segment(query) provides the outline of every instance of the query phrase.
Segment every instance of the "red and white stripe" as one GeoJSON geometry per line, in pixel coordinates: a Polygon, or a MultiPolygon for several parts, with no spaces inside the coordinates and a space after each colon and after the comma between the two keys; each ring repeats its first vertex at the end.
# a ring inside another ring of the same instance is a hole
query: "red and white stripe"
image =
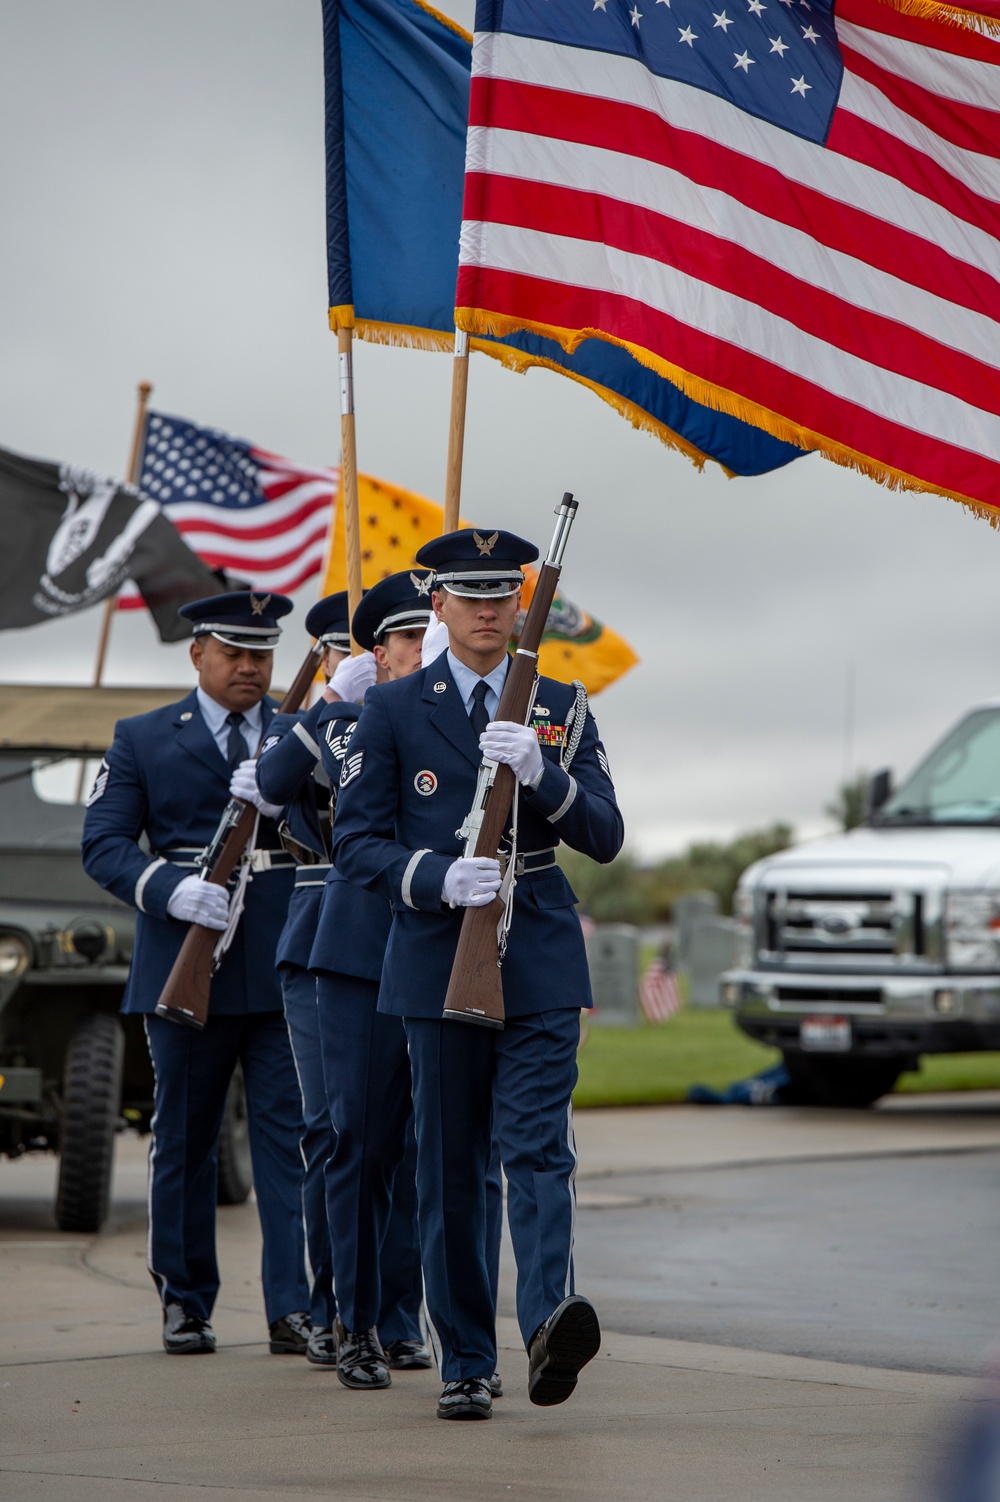
{"type": "Polygon", "coordinates": [[[654,76],[637,60],[511,35],[482,33],[475,46],[458,306],[562,330],[594,330],[649,352],[678,370],[769,411],[824,441],[936,489],[1000,507],[1000,42],[954,26],[909,18],[877,0],[839,0],[835,20],[844,60],[843,84],[826,146],[805,141],[695,87],[654,76]]]}
{"type": "MultiPolygon", "coordinates": [[[[162,510],[192,548],[210,568],[221,568],[262,592],[290,594],[320,572],[324,565],[340,477],[339,468],[305,469],[258,449],[253,455],[265,465],[257,477],[268,502],[240,511],[203,502],[174,502],[162,510]]],[[[131,580],[120,593],[117,606],[122,609],[143,608],[144,601],[131,580]]]]}
{"type": "Polygon", "coordinates": [[[640,1002],[645,1016],[650,1023],[663,1022],[675,1014],[682,1005],[677,974],[666,967],[661,958],[653,958],[640,982],[639,990],[640,1002]]]}

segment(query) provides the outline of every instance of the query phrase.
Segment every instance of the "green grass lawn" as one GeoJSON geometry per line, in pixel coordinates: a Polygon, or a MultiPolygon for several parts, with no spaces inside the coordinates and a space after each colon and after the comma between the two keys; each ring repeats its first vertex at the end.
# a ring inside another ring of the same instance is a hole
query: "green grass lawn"
{"type": "MultiPolygon", "coordinates": [[[[574,1099],[577,1106],[639,1105],[681,1101],[695,1082],[718,1089],[776,1063],[781,1055],[754,1042],[739,1031],[728,1012],[683,1008],[676,1016],[657,1026],[644,1025],[634,1029],[590,1027],[579,1056],[580,1076],[574,1099]]],[[[925,1056],[919,1071],[902,1076],[896,1090],[911,1092],[1000,1088],[1000,1053],[925,1056]]]]}

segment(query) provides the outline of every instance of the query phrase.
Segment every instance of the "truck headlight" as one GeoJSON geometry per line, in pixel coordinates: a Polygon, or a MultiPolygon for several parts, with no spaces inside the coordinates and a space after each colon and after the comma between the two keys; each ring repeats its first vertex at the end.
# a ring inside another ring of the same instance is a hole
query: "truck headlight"
{"type": "Polygon", "coordinates": [[[18,979],[29,966],[31,955],[28,947],[24,940],[13,934],[0,935],[0,981],[8,981],[18,979]]]}
{"type": "Polygon", "coordinates": [[[991,971],[1000,970],[1000,894],[991,894],[980,891],[954,891],[947,894],[945,916],[948,966],[954,970],[991,971]]]}
{"type": "Polygon", "coordinates": [[[738,887],[733,897],[733,917],[737,927],[737,938],[734,968],[748,968],[752,965],[754,948],[754,894],[751,888],[738,887]]]}

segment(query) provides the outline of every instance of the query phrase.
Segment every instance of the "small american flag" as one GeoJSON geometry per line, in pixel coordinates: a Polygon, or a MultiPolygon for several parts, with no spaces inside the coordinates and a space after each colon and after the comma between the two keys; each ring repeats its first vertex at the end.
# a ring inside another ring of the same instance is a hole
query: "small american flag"
{"type": "Polygon", "coordinates": [[[871,0],[738,0],[480,0],[474,51],[457,323],[474,334],[533,329],[571,347],[589,332],[621,344],[695,397],[886,480],[950,494],[995,517],[1000,493],[1000,40],[871,0]]]}
{"type": "Polygon", "coordinates": [[[649,1023],[660,1023],[670,1018],[680,1009],[681,1001],[677,973],[667,967],[661,957],[655,957],[651,961],[640,982],[639,993],[643,1011],[649,1023]]]}
{"type": "MultiPolygon", "coordinates": [[[[224,569],[260,592],[287,593],[298,588],[322,569],[339,478],[339,468],[311,468],[296,464],[217,430],[201,428],[184,419],[151,412],[147,420],[139,483],[142,494],[158,502],[187,543],[212,569],[224,569]]],[[[119,597],[120,608],[138,608],[144,601],[131,585],[119,597]]]]}

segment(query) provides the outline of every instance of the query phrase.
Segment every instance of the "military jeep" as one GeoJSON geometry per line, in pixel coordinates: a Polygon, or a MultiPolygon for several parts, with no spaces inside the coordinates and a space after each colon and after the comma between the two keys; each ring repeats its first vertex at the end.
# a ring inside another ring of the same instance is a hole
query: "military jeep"
{"type": "MultiPolygon", "coordinates": [[[[174,701],[184,690],[0,685],[0,1153],[14,1158],[28,1151],[53,1151],[61,1155],[54,1217],[62,1231],[98,1231],[108,1214],[115,1134],[128,1126],[148,1133],[153,1103],[153,1076],[140,1016],[118,1016],[131,961],[135,912],[96,885],[81,868],[80,845],[86,800],[117,720],[174,701]]],[[[252,1187],[243,1081],[237,1073],[231,1086],[219,1150],[219,1202],[240,1203],[252,1187]]]]}

